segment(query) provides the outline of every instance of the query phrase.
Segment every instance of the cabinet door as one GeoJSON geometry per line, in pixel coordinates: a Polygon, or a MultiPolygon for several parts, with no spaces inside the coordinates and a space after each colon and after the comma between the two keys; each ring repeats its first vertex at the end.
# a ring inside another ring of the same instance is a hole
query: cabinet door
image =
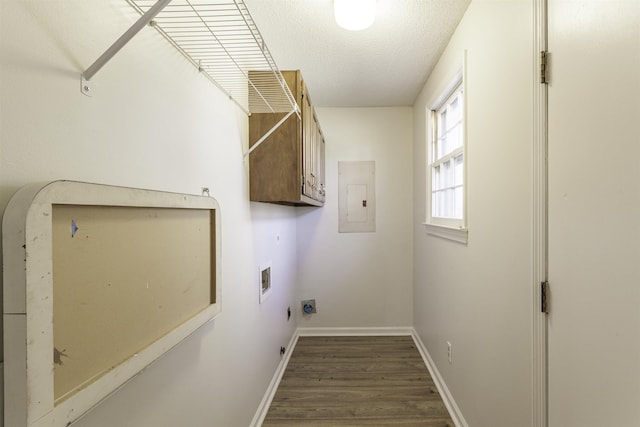
{"type": "Polygon", "coordinates": [[[302,135],[302,154],[303,176],[303,187],[302,191],[305,196],[314,198],[313,191],[314,180],[313,159],[315,135],[314,127],[313,112],[309,97],[307,95],[306,88],[303,83],[302,108],[302,120],[303,124],[302,135]]]}
{"type": "Polygon", "coordinates": [[[324,202],[325,200],[325,196],[326,192],[325,187],[325,142],[315,115],[314,116],[314,121],[316,129],[316,159],[315,159],[317,182],[317,200],[324,202]]]}

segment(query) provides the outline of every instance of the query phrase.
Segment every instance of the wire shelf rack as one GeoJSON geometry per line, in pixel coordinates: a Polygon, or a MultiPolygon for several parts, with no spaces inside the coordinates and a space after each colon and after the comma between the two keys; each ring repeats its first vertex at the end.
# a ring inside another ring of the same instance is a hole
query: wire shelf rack
{"type": "MultiPolygon", "coordinates": [[[[299,112],[299,108],[246,6],[242,0],[171,0],[153,19],[150,24],[211,81],[222,90],[248,114],[255,113],[264,113],[299,112]]],[[[158,0],[127,0],[140,14],[144,14],[156,4],[158,0]]]]}

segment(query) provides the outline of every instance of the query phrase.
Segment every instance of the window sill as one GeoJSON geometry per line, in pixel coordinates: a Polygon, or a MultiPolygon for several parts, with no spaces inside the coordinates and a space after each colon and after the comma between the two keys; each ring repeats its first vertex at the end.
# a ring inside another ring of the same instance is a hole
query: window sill
{"type": "Polygon", "coordinates": [[[468,228],[460,228],[447,226],[428,223],[422,223],[425,227],[427,234],[454,241],[459,243],[468,244],[468,228]]]}

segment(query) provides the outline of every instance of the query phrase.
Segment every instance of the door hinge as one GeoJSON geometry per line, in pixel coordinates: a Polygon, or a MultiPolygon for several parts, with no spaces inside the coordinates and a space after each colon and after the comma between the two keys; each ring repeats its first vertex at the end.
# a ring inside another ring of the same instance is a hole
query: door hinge
{"type": "Polygon", "coordinates": [[[549,53],[546,51],[541,51],[540,54],[540,83],[543,84],[548,84],[548,78],[547,74],[548,70],[548,61],[549,53]]]}
{"type": "Polygon", "coordinates": [[[548,300],[549,282],[547,281],[543,281],[545,282],[541,282],[541,312],[546,313],[548,313],[548,300]]]}

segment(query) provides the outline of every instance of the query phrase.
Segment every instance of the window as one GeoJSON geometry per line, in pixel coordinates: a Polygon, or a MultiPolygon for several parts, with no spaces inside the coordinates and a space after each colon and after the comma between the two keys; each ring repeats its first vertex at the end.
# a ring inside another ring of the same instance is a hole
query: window
{"type": "Polygon", "coordinates": [[[462,77],[462,72],[443,92],[428,113],[428,119],[429,125],[427,186],[428,190],[427,205],[427,229],[429,233],[449,238],[466,243],[465,194],[465,144],[464,95],[462,77]]]}

